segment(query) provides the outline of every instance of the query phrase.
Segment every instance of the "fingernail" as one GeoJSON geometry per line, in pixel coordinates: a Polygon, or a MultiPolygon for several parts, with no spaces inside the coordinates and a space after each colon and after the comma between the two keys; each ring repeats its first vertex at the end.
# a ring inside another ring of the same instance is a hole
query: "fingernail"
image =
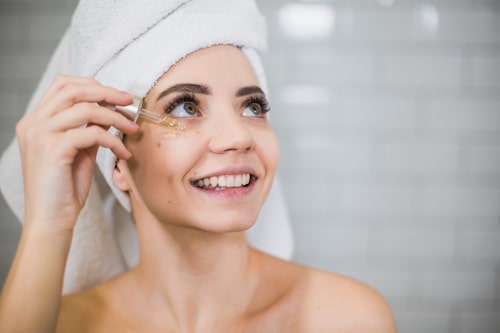
{"type": "Polygon", "coordinates": [[[120,93],[125,96],[130,97],[132,97],[132,93],[131,95],[129,92],[121,90],[120,93]]]}

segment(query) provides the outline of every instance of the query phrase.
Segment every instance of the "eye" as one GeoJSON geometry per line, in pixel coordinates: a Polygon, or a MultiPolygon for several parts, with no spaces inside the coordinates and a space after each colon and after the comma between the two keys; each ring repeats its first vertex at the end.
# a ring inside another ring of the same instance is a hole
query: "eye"
{"type": "Polygon", "coordinates": [[[243,112],[243,116],[259,117],[263,116],[264,113],[260,104],[256,103],[250,103],[250,104],[246,106],[243,112]]]}
{"type": "Polygon", "coordinates": [[[264,117],[266,113],[270,111],[270,109],[268,103],[263,97],[259,96],[253,96],[249,98],[249,100],[244,104],[246,104],[244,109],[242,113],[243,116],[252,117],[264,117]]]}
{"type": "Polygon", "coordinates": [[[180,118],[185,117],[195,117],[200,115],[199,104],[195,97],[190,95],[188,96],[181,96],[175,100],[170,104],[166,108],[164,112],[171,116],[180,118]]]}
{"type": "Polygon", "coordinates": [[[181,103],[174,107],[168,114],[174,117],[190,117],[197,116],[199,113],[197,105],[191,102],[181,102],[181,103]]]}

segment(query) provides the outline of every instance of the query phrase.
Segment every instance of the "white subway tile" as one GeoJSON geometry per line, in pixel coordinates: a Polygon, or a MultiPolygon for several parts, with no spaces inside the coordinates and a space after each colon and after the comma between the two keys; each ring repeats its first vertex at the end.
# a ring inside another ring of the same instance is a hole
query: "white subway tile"
{"type": "Polygon", "coordinates": [[[298,141],[296,144],[298,148],[293,155],[294,165],[299,168],[303,168],[327,170],[331,173],[336,172],[369,171],[372,165],[371,160],[372,146],[367,143],[331,142],[316,135],[312,137],[298,141]]]}
{"type": "Polygon", "coordinates": [[[0,132],[0,151],[3,152],[3,151],[10,143],[14,138],[14,129],[12,132],[6,131],[4,131],[0,132]]]}
{"type": "Polygon", "coordinates": [[[459,316],[461,330],[460,332],[466,333],[470,332],[493,333],[498,333],[500,326],[500,315],[499,311],[489,310],[484,310],[486,311],[467,312],[460,313],[459,316]]]}
{"type": "Polygon", "coordinates": [[[385,100],[381,99],[376,99],[354,100],[350,99],[341,104],[342,109],[341,120],[341,125],[348,128],[378,129],[402,129],[409,130],[414,128],[416,124],[416,105],[415,101],[390,99],[385,100]]]}
{"type": "Polygon", "coordinates": [[[0,133],[14,137],[15,132],[15,128],[18,120],[18,117],[12,116],[0,116],[0,133]]]}
{"type": "Polygon", "coordinates": [[[298,182],[287,182],[284,178],[282,183],[284,191],[287,193],[288,205],[291,212],[302,212],[313,211],[317,213],[329,211],[328,210],[331,205],[337,203],[326,183],[320,184],[312,184],[305,178],[298,182]]]}
{"type": "Polygon", "coordinates": [[[302,245],[298,244],[298,251],[305,250],[310,253],[323,254],[335,256],[344,255],[349,255],[353,256],[360,255],[365,256],[368,252],[369,235],[367,229],[353,228],[339,228],[334,226],[335,221],[329,221],[331,225],[324,225],[311,228],[310,225],[304,224],[297,226],[294,232],[303,239],[307,239],[314,240],[314,242],[307,242],[302,245]]]}
{"type": "Polygon", "coordinates": [[[474,100],[456,100],[452,101],[440,100],[429,101],[427,107],[427,124],[428,128],[438,130],[476,131],[483,130],[500,130],[500,101],[474,100]]]}
{"type": "Polygon", "coordinates": [[[465,244],[463,244],[466,257],[489,257],[496,258],[500,253],[500,231],[494,231],[492,230],[488,231],[484,231],[466,230],[464,232],[465,244]]]}
{"type": "Polygon", "coordinates": [[[448,327],[449,327],[450,315],[448,312],[432,312],[426,309],[420,309],[417,311],[408,312],[410,311],[401,312],[394,308],[398,329],[398,331],[403,333],[422,333],[426,332],[431,333],[445,333],[449,332],[448,327]]]}
{"type": "Polygon", "coordinates": [[[302,82],[328,84],[340,83],[361,84],[369,84],[373,82],[373,61],[371,56],[347,55],[333,55],[323,51],[320,55],[305,55],[299,59],[297,66],[293,72],[296,76],[294,77],[302,82]]]}
{"type": "Polygon", "coordinates": [[[20,54],[16,55],[0,55],[0,79],[4,81],[8,81],[11,79],[28,79],[32,81],[37,81],[46,67],[48,59],[48,56],[40,55],[23,55],[20,54]]]}
{"type": "Polygon", "coordinates": [[[270,53],[261,59],[264,67],[266,71],[266,75],[269,81],[269,83],[274,82],[271,86],[277,85],[275,83],[283,84],[290,80],[289,75],[290,73],[289,58],[287,54],[275,53],[270,53]]]}
{"type": "Polygon", "coordinates": [[[495,288],[496,278],[494,272],[461,272],[428,272],[422,273],[420,283],[423,299],[449,300],[450,302],[473,300],[491,300],[495,298],[495,288]]]}
{"type": "Polygon", "coordinates": [[[383,41],[403,41],[413,38],[413,15],[411,11],[397,11],[393,10],[387,11],[383,10],[377,11],[369,11],[355,10],[352,15],[352,19],[349,26],[342,27],[342,34],[335,35],[335,39],[348,40],[358,40],[367,42],[372,41],[380,42],[383,41]]]}
{"type": "Polygon", "coordinates": [[[20,104],[19,99],[19,95],[15,94],[4,93],[0,93],[0,100],[2,104],[1,109],[2,111],[0,115],[0,119],[3,117],[9,117],[16,116],[16,113],[18,109],[22,107],[20,104]]]}
{"type": "Polygon", "coordinates": [[[320,99],[329,99],[330,97],[326,94],[319,96],[313,96],[310,94],[303,94],[305,95],[295,97],[295,103],[289,98],[287,103],[293,104],[285,104],[274,100],[271,105],[272,110],[271,115],[273,124],[285,127],[288,131],[300,132],[313,135],[319,131],[327,132],[331,134],[331,129],[337,126],[338,120],[337,120],[340,109],[334,101],[325,100],[320,102],[320,99]]]}
{"type": "Polygon", "coordinates": [[[500,145],[485,145],[481,146],[474,146],[464,145],[461,149],[463,155],[461,169],[467,172],[475,174],[485,174],[500,175],[500,145]]]}
{"type": "Polygon", "coordinates": [[[449,56],[422,56],[418,57],[410,56],[387,56],[377,60],[377,68],[375,78],[375,83],[386,84],[396,84],[418,86],[456,86],[460,83],[461,63],[459,57],[449,56]]]}
{"type": "Polygon", "coordinates": [[[339,210],[344,213],[382,214],[386,213],[403,214],[410,214],[413,210],[413,196],[411,188],[393,188],[382,186],[347,186],[341,189],[339,210]]]}
{"type": "Polygon", "coordinates": [[[461,216],[490,216],[494,217],[499,215],[500,209],[500,201],[499,190],[483,188],[474,189],[470,188],[457,187],[455,188],[430,188],[422,191],[421,200],[421,205],[417,208],[422,214],[461,216]]]}
{"type": "Polygon", "coordinates": [[[46,14],[42,15],[35,15],[31,16],[27,23],[29,28],[28,32],[30,39],[41,40],[50,40],[59,39],[63,34],[68,26],[70,22],[70,16],[62,14],[47,15],[46,14]]]}
{"type": "Polygon", "coordinates": [[[400,142],[390,143],[385,146],[383,150],[384,153],[382,158],[381,167],[390,172],[406,172],[412,174],[430,173],[439,174],[445,173],[450,174],[456,174],[459,168],[459,145],[432,143],[434,142],[400,142]]]}
{"type": "Polygon", "coordinates": [[[370,270],[365,270],[359,273],[359,279],[373,287],[386,298],[406,299],[409,293],[409,272],[405,271],[392,271],[370,270]]]}
{"type": "Polygon", "coordinates": [[[1,14],[0,17],[0,41],[14,40],[18,40],[26,37],[26,28],[23,24],[23,18],[18,16],[12,15],[5,15],[1,14]]]}
{"type": "Polygon", "coordinates": [[[473,84],[477,86],[500,86],[500,54],[496,57],[474,57],[472,61],[472,74],[473,84]]]}
{"type": "Polygon", "coordinates": [[[425,257],[428,258],[445,257],[452,257],[454,253],[454,233],[453,229],[449,230],[441,230],[437,228],[433,229],[422,229],[418,227],[418,219],[415,219],[413,226],[406,229],[392,229],[386,228],[380,232],[380,253],[385,256],[425,257]]]}
{"type": "Polygon", "coordinates": [[[448,12],[442,12],[440,16],[440,22],[439,31],[436,39],[445,42],[459,42],[467,45],[483,43],[499,43],[500,39],[498,17],[498,13],[491,11],[450,11],[448,12]]]}

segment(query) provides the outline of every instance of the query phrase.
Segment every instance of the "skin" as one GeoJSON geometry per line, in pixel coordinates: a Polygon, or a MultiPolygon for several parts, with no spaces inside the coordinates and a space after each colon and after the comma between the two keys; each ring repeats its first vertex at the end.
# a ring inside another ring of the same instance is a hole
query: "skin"
{"type": "Polygon", "coordinates": [[[89,79],[62,77],[55,82],[35,112],[20,122],[18,132],[26,182],[26,219],[18,251],[0,301],[0,331],[45,332],[377,332],[396,332],[393,316],[386,302],[374,289],[349,278],[284,261],[250,248],[243,232],[254,223],[271,186],[278,162],[278,145],[273,131],[265,115],[256,117],[247,112],[247,95],[238,96],[239,88],[259,86],[249,62],[240,50],[231,46],[216,46],[191,53],[168,71],[146,97],[147,108],[158,114],[178,93],[157,99],[169,87],[187,83],[207,86],[211,94],[195,94],[200,102],[201,114],[180,119],[186,127],[180,132],[143,121],[138,127],[116,113],[85,102],[107,102],[124,105],[131,102],[131,97],[89,79]],[[138,266],[96,287],[61,298],[63,270],[77,216],[87,195],[98,144],[110,147],[120,159],[114,173],[115,185],[129,193],[140,244],[140,260],[138,266]],[[193,181],[208,176],[248,172],[253,174],[252,183],[244,190],[205,191],[193,186],[193,181]],[[124,144],[116,140],[105,131],[111,124],[128,134],[124,144]],[[88,122],[94,124],[82,130],[66,131],[88,122]],[[18,313],[23,313],[23,321],[19,320],[18,313]],[[49,190],[55,195],[47,197],[49,190]]]}

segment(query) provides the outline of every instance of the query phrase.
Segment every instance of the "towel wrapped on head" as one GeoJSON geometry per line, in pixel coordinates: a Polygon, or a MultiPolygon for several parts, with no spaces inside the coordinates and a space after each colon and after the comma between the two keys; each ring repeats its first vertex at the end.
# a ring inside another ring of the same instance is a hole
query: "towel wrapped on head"
{"type": "MultiPolygon", "coordinates": [[[[118,0],[111,1],[81,0],[76,9],[69,27],[60,42],[25,112],[31,112],[56,76],[62,74],[93,77],[103,84],[127,91],[139,97],[144,97],[162,75],[175,63],[192,52],[202,48],[220,44],[240,46],[254,68],[263,90],[267,91],[265,77],[258,53],[266,49],[266,28],[265,21],[253,0],[118,0]]],[[[112,176],[116,158],[109,149],[100,147],[97,158],[99,168],[96,172],[89,196],[78,219],[66,268],[64,286],[64,293],[80,290],[97,284],[135,265],[138,260],[137,236],[130,212],[129,197],[114,186],[112,176]]],[[[293,246],[292,236],[285,204],[276,181],[256,224],[247,233],[251,245],[282,258],[290,258],[293,246]]],[[[21,222],[23,219],[24,204],[21,163],[15,139],[3,154],[0,165],[0,187],[7,202],[21,222]]]]}

